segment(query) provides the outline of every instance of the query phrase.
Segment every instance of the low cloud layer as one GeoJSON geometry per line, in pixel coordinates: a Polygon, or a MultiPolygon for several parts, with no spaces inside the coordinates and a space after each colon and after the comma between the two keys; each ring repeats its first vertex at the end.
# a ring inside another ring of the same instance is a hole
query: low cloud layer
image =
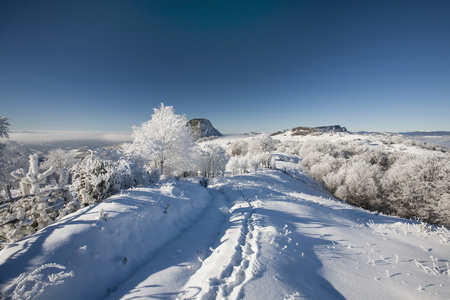
{"type": "Polygon", "coordinates": [[[75,146],[79,147],[84,146],[101,146],[117,144],[132,141],[131,132],[84,132],[62,131],[10,131],[10,140],[16,141],[23,144],[51,144],[55,145],[59,144],[63,146],[75,146]]]}

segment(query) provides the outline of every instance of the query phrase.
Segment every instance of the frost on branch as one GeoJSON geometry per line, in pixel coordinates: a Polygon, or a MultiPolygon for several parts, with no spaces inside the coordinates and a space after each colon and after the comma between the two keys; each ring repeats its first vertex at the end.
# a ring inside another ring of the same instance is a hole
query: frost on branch
{"type": "Polygon", "coordinates": [[[48,269],[54,268],[53,269],[65,270],[67,267],[53,263],[49,264],[45,264],[40,267],[29,273],[24,273],[19,276],[16,286],[12,293],[11,298],[14,299],[36,299],[43,292],[46,287],[51,286],[58,285],[64,283],[64,279],[70,277],[74,277],[74,271],[68,272],[61,271],[59,272],[49,273],[48,269]]]}
{"type": "Polygon", "coordinates": [[[52,174],[57,168],[51,167],[43,173],[39,173],[38,162],[38,155],[34,154],[29,156],[29,170],[27,174],[25,174],[22,168],[11,173],[12,176],[17,179],[21,179],[20,184],[19,182],[20,188],[20,192],[22,196],[33,194],[31,195],[36,195],[39,191],[40,184],[44,184],[46,181],[48,176],[52,174]]]}

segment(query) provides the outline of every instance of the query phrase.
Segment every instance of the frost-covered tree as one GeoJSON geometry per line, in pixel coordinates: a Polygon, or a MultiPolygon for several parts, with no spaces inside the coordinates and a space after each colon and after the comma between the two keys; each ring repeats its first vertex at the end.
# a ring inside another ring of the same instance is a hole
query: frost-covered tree
{"type": "Polygon", "coordinates": [[[248,144],[247,142],[242,140],[238,140],[238,141],[233,142],[230,147],[230,152],[231,156],[243,156],[247,154],[248,150],[248,144]]]}
{"type": "Polygon", "coordinates": [[[249,140],[249,152],[253,154],[255,154],[267,152],[272,152],[274,149],[274,140],[267,133],[263,133],[249,140]]]}
{"type": "Polygon", "coordinates": [[[5,191],[5,197],[7,200],[11,200],[11,196],[10,191],[11,187],[15,187],[18,183],[21,178],[18,180],[11,175],[13,171],[21,168],[23,169],[27,167],[28,163],[28,151],[21,145],[14,141],[9,140],[4,143],[0,143],[0,182],[2,187],[5,191]]]}
{"type": "Polygon", "coordinates": [[[254,173],[257,173],[257,171],[259,168],[260,162],[258,157],[249,153],[245,156],[244,155],[244,160],[246,160],[246,164],[250,170],[251,171],[254,173]]]}
{"type": "Polygon", "coordinates": [[[9,127],[10,125],[9,120],[8,118],[4,116],[0,116],[0,138],[9,138],[9,127]]]}
{"type": "Polygon", "coordinates": [[[224,175],[225,169],[227,163],[226,152],[221,146],[214,144],[207,144],[202,146],[199,152],[199,156],[197,165],[198,170],[202,175],[204,177],[213,177],[219,175],[224,175]]]}
{"type": "Polygon", "coordinates": [[[56,168],[56,172],[59,178],[58,179],[60,187],[64,187],[68,183],[69,177],[69,170],[80,160],[76,158],[76,153],[73,151],[69,151],[61,149],[56,149],[49,151],[46,157],[47,158],[40,166],[41,168],[46,169],[50,168],[52,166],[56,168]]]}
{"type": "Polygon", "coordinates": [[[43,173],[39,173],[38,162],[38,154],[34,154],[29,156],[29,169],[28,173],[24,173],[23,169],[18,169],[10,174],[17,179],[21,179],[20,184],[20,192],[23,196],[31,194],[34,195],[38,193],[40,185],[45,183],[48,176],[52,174],[56,169],[55,167],[51,166],[48,170],[43,173]]]}
{"type": "Polygon", "coordinates": [[[344,184],[336,190],[336,196],[342,198],[355,205],[371,209],[378,209],[379,204],[377,198],[379,190],[379,181],[382,175],[379,166],[370,164],[363,160],[358,160],[353,162],[347,170],[344,184]]]}
{"type": "Polygon", "coordinates": [[[260,166],[267,168],[275,168],[276,166],[276,158],[269,152],[265,152],[257,155],[260,166]]]}
{"type": "Polygon", "coordinates": [[[232,172],[233,175],[238,174],[238,173],[240,169],[240,156],[232,156],[229,160],[226,166],[227,169],[232,172]]]}
{"type": "Polygon", "coordinates": [[[139,127],[133,127],[133,143],[128,147],[128,152],[135,156],[141,157],[150,165],[152,169],[159,169],[163,175],[170,176],[180,174],[185,171],[193,168],[193,151],[195,144],[189,128],[187,125],[187,118],[183,115],[176,115],[173,106],[165,106],[161,103],[160,107],[154,109],[154,113],[149,121],[145,122],[139,127]]]}

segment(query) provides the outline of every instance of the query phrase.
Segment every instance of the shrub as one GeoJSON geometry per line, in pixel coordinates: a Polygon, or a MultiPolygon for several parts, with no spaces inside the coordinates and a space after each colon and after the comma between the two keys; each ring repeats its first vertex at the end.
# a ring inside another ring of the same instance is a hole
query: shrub
{"type": "Polygon", "coordinates": [[[122,179],[119,175],[119,170],[113,162],[109,160],[105,160],[100,158],[93,153],[78,164],[73,167],[73,185],[76,191],[82,206],[87,206],[91,204],[100,202],[120,190],[122,186],[121,184],[122,179]]]}

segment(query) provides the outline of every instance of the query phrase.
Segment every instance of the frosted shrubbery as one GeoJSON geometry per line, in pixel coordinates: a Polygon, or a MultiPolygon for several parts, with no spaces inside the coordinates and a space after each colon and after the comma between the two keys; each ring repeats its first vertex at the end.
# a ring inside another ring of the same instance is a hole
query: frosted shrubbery
{"type": "Polygon", "coordinates": [[[230,145],[231,155],[232,155],[227,165],[227,169],[234,174],[244,174],[250,172],[256,173],[260,167],[271,168],[275,168],[275,157],[273,157],[271,153],[274,149],[274,140],[268,135],[264,133],[257,136],[246,140],[236,141],[230,145]]]}
{"type": "MultiPolygon", "coordinates": [[[[25,175],[20,183],[20,189],[22,197],[12,199],[9,203],[5,204],[0,212],[0,235],[2,243],[13,242],[26,236],[77,210],[81,207],[100,202],[118,191],[137,185],[147,185],[150,181],[150,176],[143,168],[124,158],[120,152],[100,150],[87,156],[81,161],[75,159],[73,154],[62,150],[50,151],[49,157],[51,161],[44,161],[41,165],[45,168],[53,162],[58,168],[51,166],[50,169],[57,169],[59,183],[55,181],[53,185],[47,185],[44,190],[39,188],[44,185],[48,176],[37,172],[37,155],[30,156],[30,171],[25,175]],[[71,174],[72,184],[66,188],[69,178],[69,168],[71,174]]],[[[16,175],[24,172],[14,171],[16,175]]]]}
{"type": "Polygon", "coordinates": [[[379,191],[379,180],[382,175],[379,166],[373,165],[362,159],[351,161],[346,168],[346,174],[341,184],[337,189],[335,193],[337,197],[344,199],[353,204],[367,208],[378,209],[377,198],[379,191]]]}
{"type": "Polygon", "coordinates": [[[403,139],[392,137],[389,141],[384,141],[389,145],[370,145],[362,140],[348,141],[327,141],[322,138],[305,142],[289,140],[278,147],[288,153],[298,155],[302,158],[300,165],[307,170],[313,178],[323,182],[328,190],[338,197],[352,204],[374,210],[409,218],[417,217],[428,222],[450,226],[450,222],[448,210],[450,206],[450,154],[439,151],[431,151],[420,154],[410,154],[391,150],[390,145],[403,139]]]}
{"type": "Polygon", "coordinates": [[[96,154],[92,153],[72,168],[73,178],[73,186],[76,192],[82,206],[86,206],[94,203],[98,203],[121,190],[144,183],[149,183],[149,176],[140,168],[133,168],[133,164],[126,160],[122,159],[114,161],[108,159],[102,158],[96,154]]]}
{"type": "Polygon", "coordinates": [[[13,242],[25,237],[34,232],[51,224],[56,220],[60,219],[66,215],[79,209],[79,205],[68,190],[59,189],[42,192],[37,195],[32,195],[21,198],[13,202],[5,204],[5,207],[1,210],[0,217],[0,232],[1,244],[13,242]]]}
{"type": "MultiPolygon", "coordinates": [[[[68,214],[77,210],[79,207],[77,200],[73,198],[70,191],[57,186],[47,187],[43,190],[40,188],[46,184],[48,177],[57,169],[53,166],[49,165],[43,165],[47,170],[41,174],[38,165],[39,159],[37,155],[30,155],[28,172],[25,173],[22,168],[12,172],[12,176],[19,180],[19,190],[22,197],[9,199],[0,212],[0,235],[2,243],[9,242],[13,242],[26,236],[46,226],[68,214]]],[[[64,176],[68,176],[68,172],[65,172],[64,176]]]]}
{"type": "Polygon", "coordinates": [[[381,181],[382,195],[387,202],[389,208],[400,215],[404,215],[411,211],[415,211],[419,217],[430,222],[435,222],[449,226],[450,222],[448,210],[445,208],[450,206],[450,160],[448,155],[438,154],[430,156],[405,155],[398,159],[385,173],[381,181]]]}

